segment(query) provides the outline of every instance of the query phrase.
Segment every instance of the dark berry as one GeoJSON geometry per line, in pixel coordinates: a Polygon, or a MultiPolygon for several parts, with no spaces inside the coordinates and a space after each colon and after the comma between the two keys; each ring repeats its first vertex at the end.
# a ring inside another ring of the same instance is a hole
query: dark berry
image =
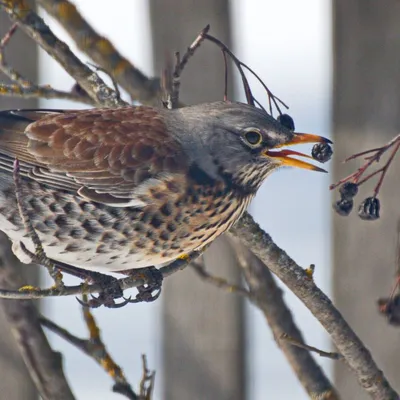
{"type": "Polygon", "coordinates": [[[350,182],[345,182],[342,186],[341,184],[339,191],[342,197],[343,198],[347,199],[351,199],[357,195],[358,191],[358,185],[354,183],[350,182]]]}
{"type": "Polygon", "coordinates": [[[353,206],[353,200],[349,199],[341,199],[333,204],[333,207],[334,209],[339,215],[344,216],[348,216],[352,210],[353,206]]]}
{"type": "Polygon", "coordinates": [[[318,143],[313,146],[312,151],[312,157],[316,160],[322,163],[329,161],[333,153],[333,151],[331,147],[328,143],[318,143]]]}
{"type": "Polygon", "coordinates": [[[400,299],[399,295],[395,295],[393,298],[389,299],[379,299],[378,302],[378,308],[380,313],[384,315],[388,318],[388,323],[391,325],[396,326],[400,326],[400,299]]]}
{"type": "Polygon", "coordinates": [[[290,130],[293,131],[295,130],[295,126],[294,121],[288,114],[282,114],[277,117],[278,122],[285,127],[290,130]]]}
{"type": "Polygon", "coordinates": [[[379,213],[380,211],[380,200],[375,197],[368,197],[360,204],[358,212],[359,217],[364,220],[374,220],[379,219],[380,215],[379,213]]]}

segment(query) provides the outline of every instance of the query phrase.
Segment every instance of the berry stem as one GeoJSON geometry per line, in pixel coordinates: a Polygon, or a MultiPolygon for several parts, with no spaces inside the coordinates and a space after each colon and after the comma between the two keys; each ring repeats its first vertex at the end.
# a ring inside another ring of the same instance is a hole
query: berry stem
{"type": "Polygon", "coordinates": [[[359,185],[363,184],[374,176],[380,173],[381,175],[377,184],[374,190],[374,196],[377,196],[382,185],[387,171],[400,147],[400,134],[399,134],[382,147],[372,149],[357,153],[347,158],[345,162],[349,161],[368,154],[375,153],[375,154],[365,158],[366,162],[355,172],[340,180],[336,183],[329,186],[331,191],[343,183],[350,181],[359,185]],[[382,155],[394,146],[394,148],[387,162],[383,167],[372,173],[362,179],[361,178],[365,172],[374,162],[378,163],[382,155]]]}

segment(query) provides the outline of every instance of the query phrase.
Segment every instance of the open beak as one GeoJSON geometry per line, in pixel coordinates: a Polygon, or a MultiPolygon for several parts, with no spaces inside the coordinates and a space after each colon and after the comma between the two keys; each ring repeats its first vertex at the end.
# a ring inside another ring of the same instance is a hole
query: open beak
{"type": "Polygon", "coordinates": [[[314,159],[309,155],[305,154],[295,151],[287,149],[281,150],[274,150],[284,146],[288,146],[292,145],[310,143],[332,143],[329,139],[316,135],[311,134],[299,133],[294,133],[293,138],[289,141],[272,149],[267,150],[265,153],[266,156],[271,157],[278,160],[283,165],[296,167],[311,170],[322,172],[327,172],[327,171],[312,164],[295,158],[291,158],[290,156],[298,156],[310,159],[314,159]]]}

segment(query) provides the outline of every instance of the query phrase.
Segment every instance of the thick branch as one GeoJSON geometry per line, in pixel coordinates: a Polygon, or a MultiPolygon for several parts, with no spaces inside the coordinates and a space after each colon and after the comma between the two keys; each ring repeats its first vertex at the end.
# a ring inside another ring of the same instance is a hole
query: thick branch
{"type": "Polygon", "coordinates": [[[38,0],[39,4],[60,23],[74,40],[78,47],[90,57],[98,65],[107,71],[131,96],[133,100],[137,100],[145,104],[158,104],[160,95],[160,88],[159,79],[150,79],[146,76],[119,53],[111,42],[104,37],[99,35],[87,21],[82,17],[73,4],[66,0],[38,0]]]}
{"type": "Polygon", "coordinates": [[[300,343],[304,343],[303,337],[300,331],[294,322],[293,317],[283,298],[282,291],[278,286],[268,268],[256,257],[238,243],[239,247],[235,246],[238,256],[240,266],[250,290],[252,300],[260,309],[263,313],[273,333],[276,342],[283,352],[299,380],[311,398],[316,398],[328,400],[337,400],[339,397],[329,380],[311,355],[309,351],[299,347],[295,347],[290,343],[280,340],[281,335],[285,333],[300,343]]]}
{"type": "Polygon", "coordinates": [[[236,225],[231,229],[231,233],[240,239],[244,245],[263,261],[274,274],[285,283],[288,287],[306,306],[320,322],[330,335],[335,345],[353,371],[355,372],[361,386],[370,394],[371,398],[378,400],[397,400],[399,397],[377,366],[368,350],[347,323],[328,297],[316,286],[313,280],[309,278],[305,271],[299,266],[281,249],[275,244],[270,236],[260,228],[247,212],[236,225]]]}
{"type": "MultiPolygon", "coordinates": [[[[74,397],[67,382],[62,369],[62,359],[60,354],[52,350],[42,329],[39,321],[37,311],[31,300],[17,301],[10,301],[2,300],[0,304],[9,323],[13,334],[32,379],[35,383],[41,397],[45,400],[73,400],[74,397]]],[[[21,278],[13,267],[13,261],[5,258],[3,255],[0,259],[0,285],[3,287],[16,288],[20,286],[24,283],[21,278]]]]}
{"type": "Polygon", "coordinates": [[[27,5],[24,0],[0,0],[0,9],[5,10],[13,21],[18,23],[21,29],[36,42],[68,72],[97,104],[112,107],[127,105],[127,103],[122,100],[117,96],[116,92],[107,86],[96,73],[78,59],[64,42],[58,39],[40,17],[32,10],[27,5]]]}

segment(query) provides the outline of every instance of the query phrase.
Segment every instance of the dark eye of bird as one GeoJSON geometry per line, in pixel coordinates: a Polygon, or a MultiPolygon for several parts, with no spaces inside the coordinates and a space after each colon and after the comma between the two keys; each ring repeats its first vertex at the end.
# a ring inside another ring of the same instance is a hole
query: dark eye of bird
{"type": "Polygon", "coordinates": [[[262,141],[262,136],[260,132],[256,131],[249,131],[245,133],[245,138],[247,142],[253,146],[260,144],[262,141]]]}

